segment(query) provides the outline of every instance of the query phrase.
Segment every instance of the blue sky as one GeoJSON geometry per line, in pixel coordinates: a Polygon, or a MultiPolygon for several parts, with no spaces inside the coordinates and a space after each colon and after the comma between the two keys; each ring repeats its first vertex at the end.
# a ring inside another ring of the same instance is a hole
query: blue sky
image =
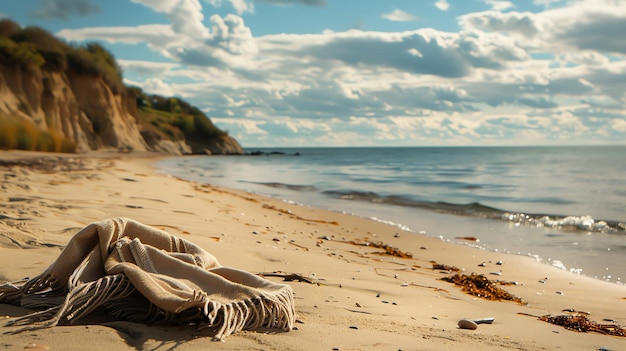
{"type": "Polygon", "coordinates": [[[278,146],[362,146],[626,144],[626,35],[626,0],[535,0],[513,1],[485,0],[22,0],[1,2],[0,16],[7,16],[23,26],[39,26],[70,42],[98,41],[111,50],[122,66],[126,84],[140,86],[147,92],[183,98],[202,109],[221,128],[227,130],[245,147],[278,146]]]}

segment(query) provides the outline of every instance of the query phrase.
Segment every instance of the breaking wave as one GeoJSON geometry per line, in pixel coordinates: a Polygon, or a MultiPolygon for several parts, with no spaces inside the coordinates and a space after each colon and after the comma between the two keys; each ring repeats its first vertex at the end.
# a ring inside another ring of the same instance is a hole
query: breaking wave
{"type": "Polygon", "coordinates": [[[406,197],[396,195],[382,196],[374,192],[340,191],[330,190],[322,193],[335,198],[352,201],[361,201],[430,210],[442,213],[465,216],[470,216],[507,221],[511,223],[555,228],[566,230],[605,233],[626,234],[626,223],[615,221],[595,219],[589,216],[542,214],[531,214],[507,211],[477,203],[459,204],[444,202],[417,201],[406,197]]]}

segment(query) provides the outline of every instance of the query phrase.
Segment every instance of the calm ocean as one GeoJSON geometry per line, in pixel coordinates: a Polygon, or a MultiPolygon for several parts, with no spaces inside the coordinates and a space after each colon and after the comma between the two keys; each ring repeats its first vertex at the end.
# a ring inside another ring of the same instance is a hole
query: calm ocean
{"type": "Polygon", "coordinates": [[[452,241],[458,236],[474,236],[481,240],[476,244],[485,249],[536,257],[546,263],[581,274],[620,283],[626,279],[626,146],[586,147],[444,147],[380,148],[281,148],[245,150],[280,153],[260,156],[197,156],[166,159],[157,165],[165,173],[196,181],[255,192],[306,205],[344,212],[392,223],[403,228],[452,241]]]}

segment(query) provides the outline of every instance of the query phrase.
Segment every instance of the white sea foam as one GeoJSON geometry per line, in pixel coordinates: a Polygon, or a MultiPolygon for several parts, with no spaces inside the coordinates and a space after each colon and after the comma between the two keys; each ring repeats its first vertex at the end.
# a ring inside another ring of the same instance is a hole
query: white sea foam
{"type": "Polygon", "coordinates": [[[605,232],[611,229],[609,225],[604,221],[597,221],[589,216],[569,216],[561,218],[553,218],[546,216],[535,218],[523,213],[504,213],[501,218],[503,219],[516,224],[521,223],[525,223],[541,227],[545,226],[546,227],[557,228],[570,227],[591,232],[605,232]]]}
{"type": "Polygon", "coordinates": [[[381,223],[389,225],[394,226],[402,230],[410,232],[414,232],[411,228],[405,225],[386,220],[381,219],[376,217],[370,217],[370,219],[381,223]]]}
{"type": "Polygon", "coordinates": [[[558,268],[562,270],[567,270],[565,265],[559,260],[552,260],[551,263],[552,266],[558,268]]]}

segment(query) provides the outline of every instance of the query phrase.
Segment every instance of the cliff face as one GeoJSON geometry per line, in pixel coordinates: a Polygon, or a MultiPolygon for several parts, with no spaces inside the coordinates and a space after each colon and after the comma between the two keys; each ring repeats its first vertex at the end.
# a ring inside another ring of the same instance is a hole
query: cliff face
{"type": "Polygon", "coordinates": [[[205,153],[207,149],[213,154],[242,154],[243,150],[236,140],[227,135],[211,140],[189,143],[185,140],[171,140],[163,137],[153,138],[145,138],[146,134],[137,120],[137,107],[135,99],[124,92],[114,93],[104,80],[95,75],[75,74],[70,70],[59,72],[43,70],[38,67],[21,65],[9,66],[0,64],[0,114],[33,121],[35,125],[44,130],[57,133],[67,139],[75,141],[78,153],[101,149],[113,149],[127,151],[156,151],[176,154],[205,153]]]}
{"type": "Polygon", "coordinates": [[[105,148],[144,151],[148,150],[148,146],[140,135],[135,119],[124,106],[122,95],[114,94],[101,79],[91,76],[67,75],[62,72],[43,71],[37,67],[28,67],[18,66],[12,67],[0,66],[0,112],[30,120],[41,129],[56,132],[68,139],[75,141],[79,152],[105,148]]]}

